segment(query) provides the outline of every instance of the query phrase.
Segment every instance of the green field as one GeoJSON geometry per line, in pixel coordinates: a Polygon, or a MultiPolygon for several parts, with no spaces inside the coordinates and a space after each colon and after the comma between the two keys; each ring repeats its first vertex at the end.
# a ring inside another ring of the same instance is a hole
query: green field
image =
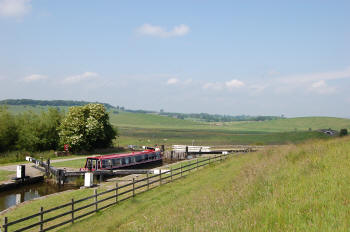
{"type": "Polygon", "coordinates": [[[153,128],[157,128],[162,129],[166,128],[187,129],[228,130],[232,131],[275,132],[300,131],[308,131],[310,127],[312,130],[325,129],[331,128],[337,130],[344,128],[350,128],[350,119],[330,117],[305,117],[281,119],[266,121],[241,121],[221,123],[216,123],[198,122],[189,120],[185,120],[149,114],[139,114],[122,112],[124,113],[111,115],[111,122],[120,127],[153,128]]]}
{"type": "Polygon", "coordinates": [[[347,231],[350,226],[350,213],[349,209],[350,199],[350,138],[325,141],[317,141],[307,144],[286,146],[282,148],[267,150],[258,153],[245,155],[239,155],[217,165],[203,169],[185,178],[138,195],[134,198],[115,206],[62,230],[63,231],[120,231],[347,231]]]}
{"type": "MultiPolygon", "coordinates": [[[[213,123],[197,122],[188,120],[184,120],[155,115],[145,114],[121,113],[117,115],[111,115],[111,122],[119,128],[120,138],[118,138],[120,146],[125,146],[129,144],[142,145],[167,144],[165,145],[178,144],[215,145],[240,144],[246,144],[250,145],[257,144],[263,145],[268,144],[279,144],[298,143],[308,139],[329,138],[315,130],[329,128],[339,130],[342,128],[350,128],[350,119],[326,117],[309,117],[285,119],[257,122],[245,122],[213,123]],[[312,131],[308,131],[310,127],[312,131]]],[[[118,145],[118,140],[115,144],[118,145]]]]}
{"type": "MultiPolygon", "coordinates": [[[[279,144],[299,143],[308,139],[329,138],[316,130],[330,128],[337,130],[344,128],[350,129],[350,119],[327,117],[306,117],[282,119],[267,121],[243,121],[220,123],[214,123],[202,122],[191,120],[185,120],[152,114],[146,114],[121,112],[117,114],[110,113],[110,119],[113,125],[118,127],[119,136],[115,141],[114,145],[124,147],[131,144],[136,145],[148,145],[163,144],[167,145],[178,144],[215,145],[233,145],[237,144],[256,145],[279,144]],[[309,129],[313,130],[310,133],[309,129]]],[[[19,113],[29,109],[35,112],[47,110],[47,106],[39,106],[35,107],[29,106],[9,106],[10,112],[19,113]]],[[[60,109],[67,111],[68,107],[60,107],[60,109]]]]}

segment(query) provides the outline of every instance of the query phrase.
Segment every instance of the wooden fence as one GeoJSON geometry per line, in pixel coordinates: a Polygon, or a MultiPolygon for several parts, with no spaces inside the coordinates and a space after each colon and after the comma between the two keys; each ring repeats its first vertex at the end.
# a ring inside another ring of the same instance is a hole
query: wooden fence
{"type": "Polygon", "coordinates": [[[10,222],[8,217],[4,217],[4,222],[2,226],[3,231],[7,232],[10,231],[25,231],[30,230],[47,231],[55,229],[69,223],[74,223],[79,220],[98,211],[109,207],[133,197],[137,194],[141,192],[147,191],[153,188],[170,182],[176,179],[181,178],[189,174],[193,170],[227,158],[228,154],[223,154],[212,157],[200,159],[196,159],[195,162],[190,162],[184,165],[180,164],[180,166],[166,171],[160,171],[159,174],[151,175],[147,173],[147,177],[137,180],[133,179],[130,183],[119,186],[117,182],[115,188],[98,193],[97,189],[94,189],[93,195],[78,200],[72,199],[67,203],[48,209],[40,208],[39,212],[10,222]]]}

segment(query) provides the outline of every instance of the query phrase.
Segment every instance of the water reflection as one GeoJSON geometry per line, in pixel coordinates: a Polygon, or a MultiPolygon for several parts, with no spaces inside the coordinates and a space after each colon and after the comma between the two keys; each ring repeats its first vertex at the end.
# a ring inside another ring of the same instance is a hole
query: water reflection
{"type": "Polygon", "coordinates": [[[4,210],[14,205],[36,198],[54,193],[63,191],[71,189],[76,189],[77,187],[65,185],[66,186],[61,186],[45,183],[37,183],[39,184],[35,184],[24,186],[23,186],[14,190],[5,191],[0,193],[0,211],[4,210]]]}

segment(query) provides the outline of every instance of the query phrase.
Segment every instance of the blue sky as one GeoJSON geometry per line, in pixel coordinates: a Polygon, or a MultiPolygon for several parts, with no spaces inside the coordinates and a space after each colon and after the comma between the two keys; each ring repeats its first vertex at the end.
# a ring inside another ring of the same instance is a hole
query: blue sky
{"type": "Polygon", "coordinates": [[[350,98],[349,94],[350,80],[350,1],[297,1],[157,1],[96,1],[8,0],[0,0],[0,98],[67,99],[106,102],[135,109],[165,110],[175,112],[203,112],[236,115],[240,114],[261,115],[311,116],[315,115],[328,116],[350,117],[350,98]]]}

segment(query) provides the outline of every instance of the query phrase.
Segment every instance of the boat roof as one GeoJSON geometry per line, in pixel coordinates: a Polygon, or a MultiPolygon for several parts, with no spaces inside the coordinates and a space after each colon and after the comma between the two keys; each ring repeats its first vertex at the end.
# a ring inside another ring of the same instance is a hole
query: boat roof
{"type": "Polygon", "coordinates": [[[103,155],[91,157],[87,157],[87,159],[105,159],[118,158],[132,156],[140,155],[150,153],[155,152],[155,150],[143,150],[145,151],[131,152],[132,153],[115,154],[103,155]]]}

